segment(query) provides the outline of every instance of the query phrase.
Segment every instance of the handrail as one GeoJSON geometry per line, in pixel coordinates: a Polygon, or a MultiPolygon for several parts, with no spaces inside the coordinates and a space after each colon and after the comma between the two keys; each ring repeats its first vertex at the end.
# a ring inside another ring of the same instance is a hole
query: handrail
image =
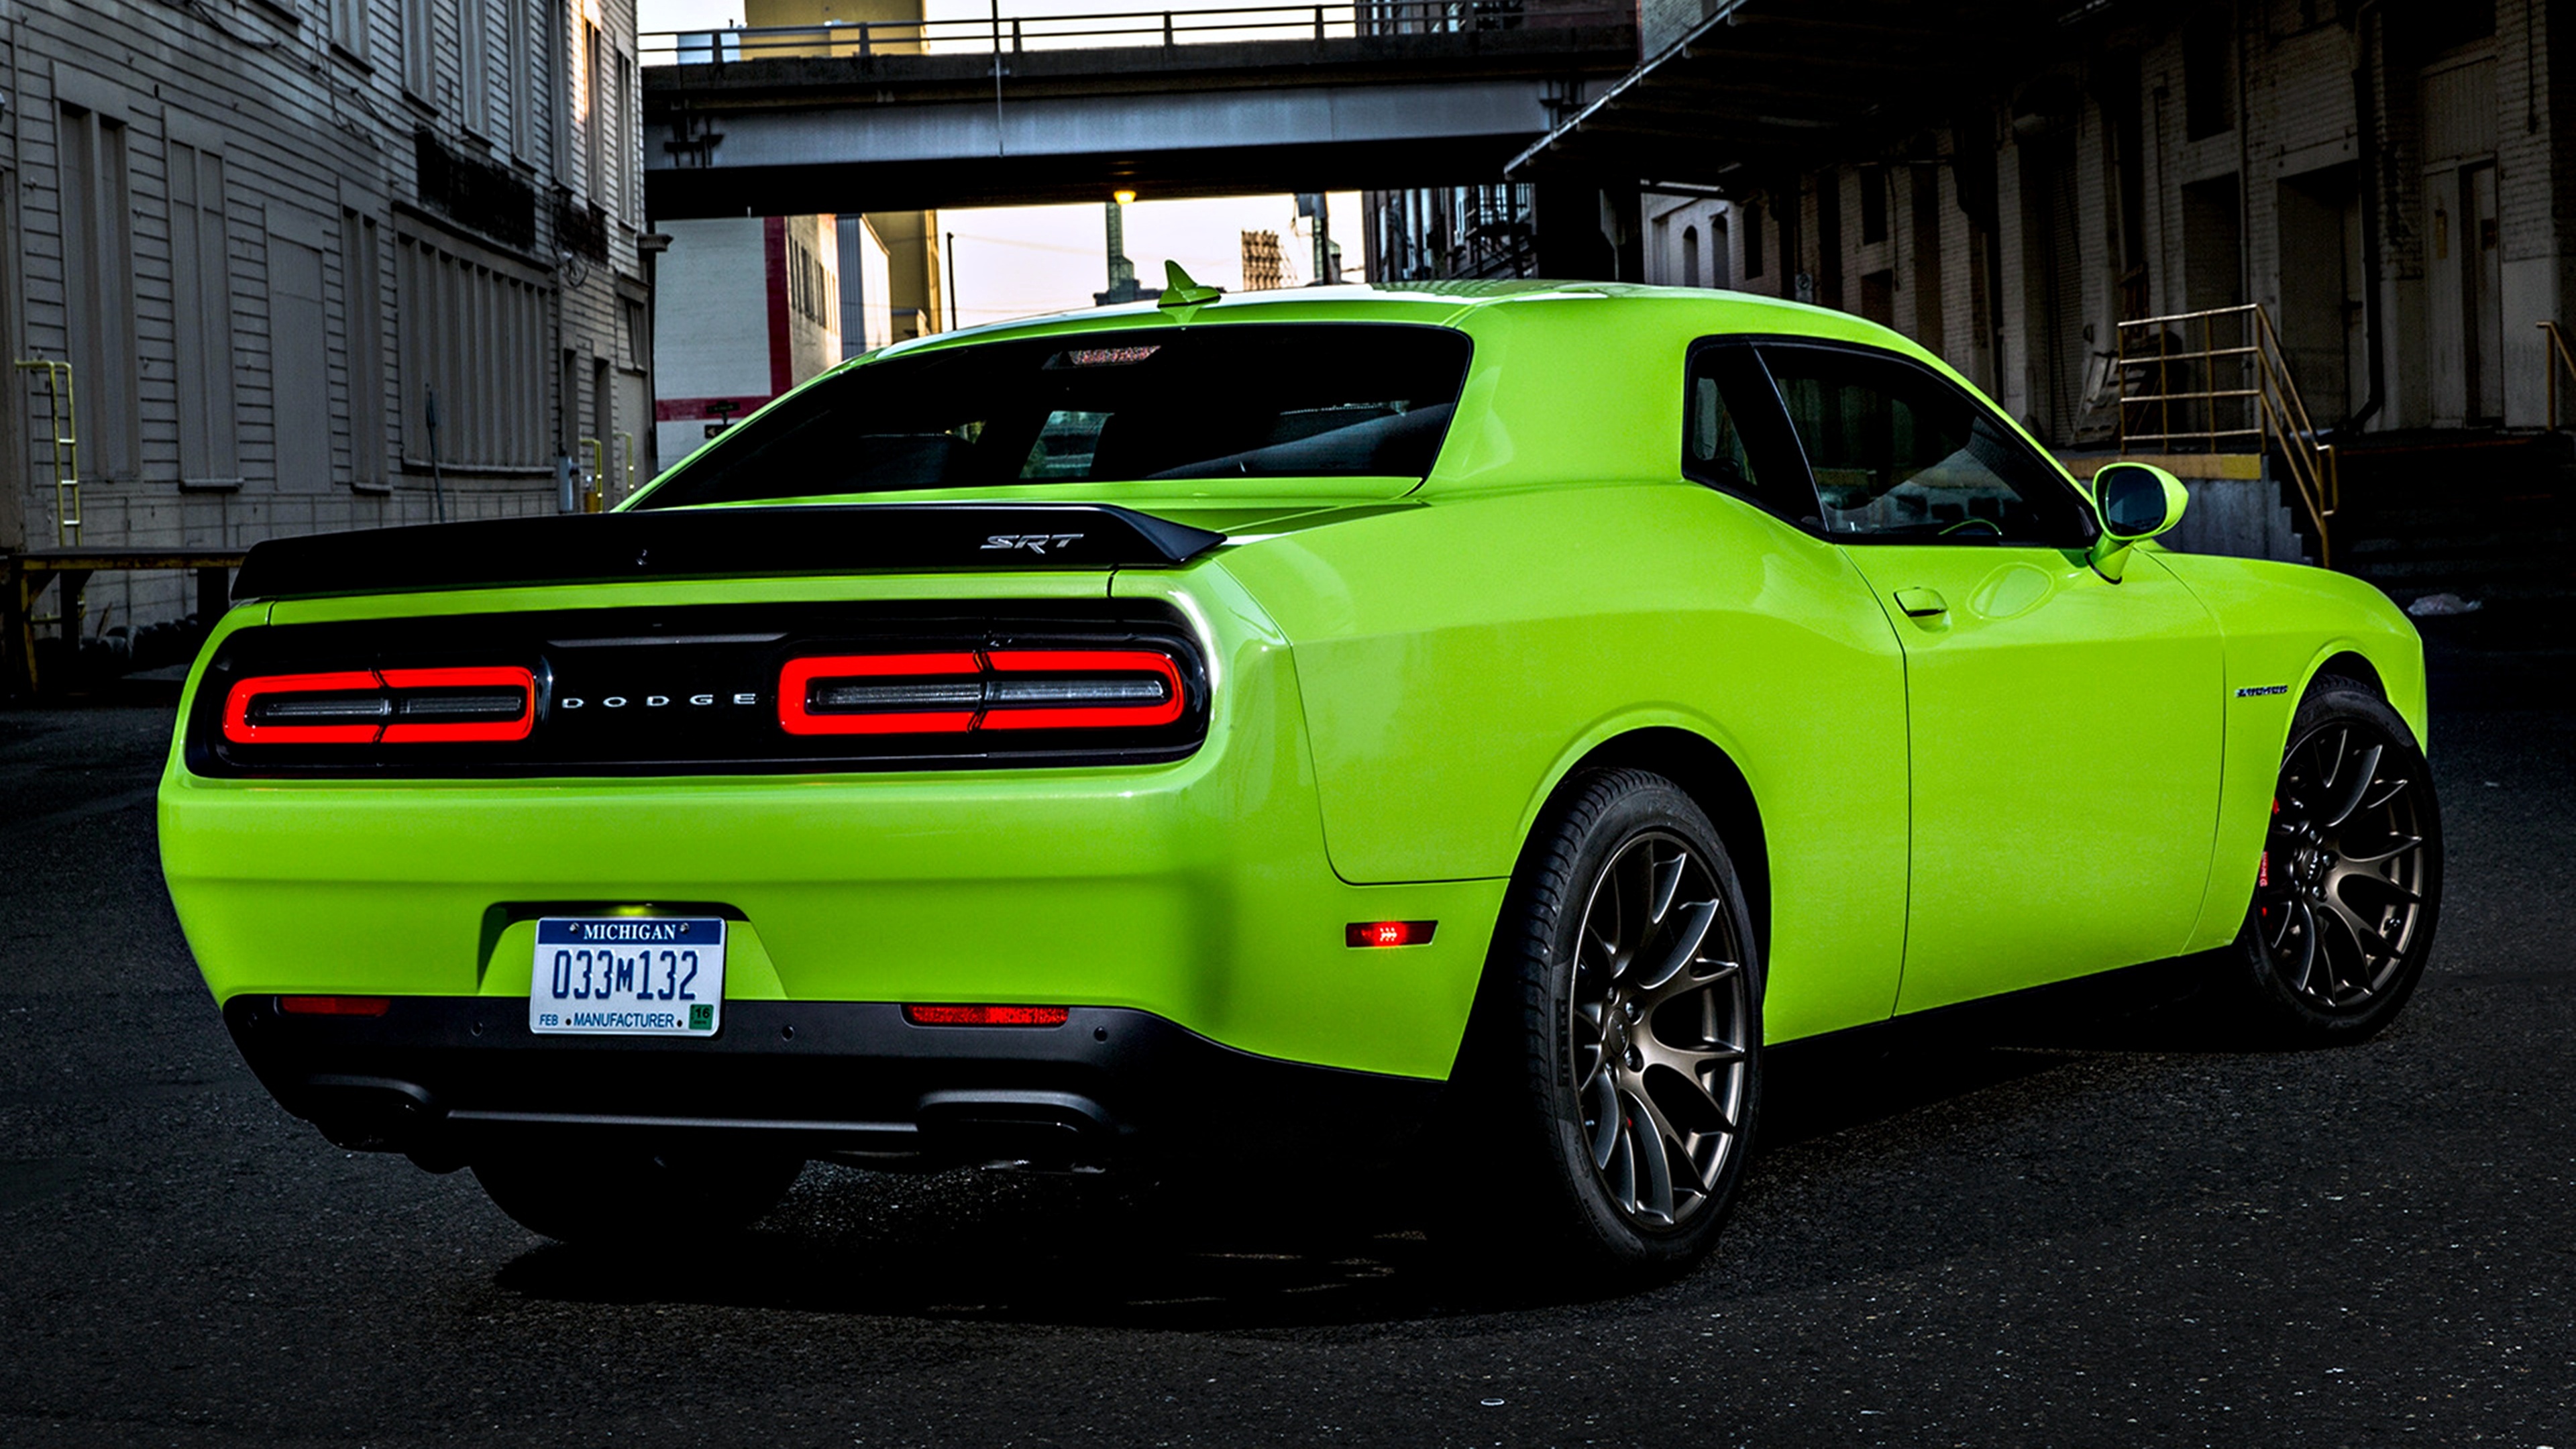
{"type": "Polygon", "coordinates": [[[821,22],[801,25],[646,32],[638,36],[639,64],[646,66],[712,64],[770,57],[869,57],[888,54],[993,54],[1040,49],[1074,49],[1121,43],[1167,47],[1185,44],[1288,39],[1322,40],[1374,36],[1633,24],[1633,10],[1606,3],[1585,10],[1526,14],[1483,0],[1327,0],[1308,4],[1259,4],[1212,10],[1171,10],[821,22]]]}
{"type": "Polygon", "coordinates": [[[17,369],[43,373],[48,407],[48,432],[57,493],[57,542],[62,548],[80,545],[83,519],[78,463],[78,432],[73,367],[67,360],[41,359],[14,361],[17,369]]]}
{"type": "Polygon", "coordinates": [[[2117,324],[2118,446],[2125,455],[2133,444],[2153,444],[2163,454],[2183,449],[2219,453],[2230,440],[2243,450],[2269,455],[2277,446],[2297,498],[2316,536],[2320,566],[2331,566],[2330,524],[2341,502],[2337,446],[2319,439],[2269,314],[2259,303],[2126,320],[2117,324]],[[2189,345],[2196,329],[2199,346],[2189,345]]]}
{"type": "Polygon", "coordinates": [[[2572,350],[2567,333],[2556,321],[2543,319],[2535,324],[2547,336],[2550,355],[2544,361],[2547,378],[2547,407],[2548,431],[2559,431],[2560,395],[2559,373],[2562,367],[2572,376],[2576,378],[2576,350],[2572,350]]]}

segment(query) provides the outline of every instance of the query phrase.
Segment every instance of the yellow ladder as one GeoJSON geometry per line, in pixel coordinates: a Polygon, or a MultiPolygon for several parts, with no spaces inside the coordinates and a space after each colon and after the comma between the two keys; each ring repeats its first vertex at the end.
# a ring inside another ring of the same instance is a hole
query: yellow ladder
{"type": "Polygon", "coordinates": [[[583,437],[577,440],[577,446],[589,455],[588,479],[577,489],[576,496],[580,512],[603,513],[606,502],[607,478],[606,448],[602,440],[594,437],[583,437]]]}
{"type": "Polygon", "coordinates": [[[17,369],[40,373],[44,379],[57,495],[57,530],[59,547],[78,547],[82,527],[75,398],[71,363],[50,359],[16,360],[17,369]]]}

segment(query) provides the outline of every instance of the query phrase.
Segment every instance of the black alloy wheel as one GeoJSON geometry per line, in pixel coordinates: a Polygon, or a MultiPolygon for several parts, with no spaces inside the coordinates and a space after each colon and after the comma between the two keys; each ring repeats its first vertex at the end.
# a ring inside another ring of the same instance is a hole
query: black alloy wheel
{"type": "Polygon", "coordinates": [[[1480,1145],[1479,1179],[1493,1186],[1471,1231],[1566,1283],[1618,1288],[1681,1271],[1712,1242],[1740,1183],[1760,1103],[1761,969],[1742,886],[1714,827],[1690,796],[1666,778],[1634,769],[1593,773],[1570,783],[1526,850],[1499,924],[1461,1082],[1477,1120],[1466,1135],[1480,1145]]]}
{"type": "Polygon", "coordinates": [[[1736,930],[1706,861],[1675,833],[1648,831],[1631,837],[1604,866],[1594,883],[1577,939],[1564,1042],[1584,1137],[1598,1186],[1630,1225],[1650,1232],[1680,1227],[1710,1206],[1712,1191],[1737,1147],[1751,1073],[1750,993],[1736,930]]]}
{"type": "Polygon", "coordinates": [[[2329,675],[2320,679],[2300,706],[2280,770],[2248,920],[2235,949],[2236,975],[2252,1000],[2258,1024],[2294,1043],[2359,1040],[2387,1025],[2417,984],[2431,947],[2440,902],[2441,844],[2438,804],[2427,763],[2403,720],[2364,683],[2329,675]]]}

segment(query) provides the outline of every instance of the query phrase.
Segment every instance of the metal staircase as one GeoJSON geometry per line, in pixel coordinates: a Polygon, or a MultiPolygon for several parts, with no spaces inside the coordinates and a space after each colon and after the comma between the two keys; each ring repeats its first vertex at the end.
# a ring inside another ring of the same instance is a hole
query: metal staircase
{"type": "Polygon", "coordinates": [[[2220,460],[2248,460],[2265,475],[2275,466],[2296,523],[2320,565],[2333,566],[2331,524],[2340,504],[2340,471],[2335,444],[2321,440],[2295,384],[2274,323],[2260,304],[2245,305],[2126,320],[2117,325],[2118,448],[2122,454],[2152,461],[2209,460],[2205,465],[2174,467],[2173,471],[2212,477],[2246,476],[2227,469],[2220,460]]]}

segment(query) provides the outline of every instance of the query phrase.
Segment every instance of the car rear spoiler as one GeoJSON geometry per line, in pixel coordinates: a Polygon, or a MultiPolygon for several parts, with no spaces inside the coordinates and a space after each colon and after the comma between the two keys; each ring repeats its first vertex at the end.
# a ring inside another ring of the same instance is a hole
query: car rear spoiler
{"type": "Polygon", "coordinates": [[[596,515],[553,515],[306,535],[260,542],[250,550],[233,583],[234,600],[673,578],[835,574],[878,571],[1157,568],[1176,566],[1223,542],[1226,536],[1110,505],[1066,504],[886,504],[642,510],[596,515]]]}

